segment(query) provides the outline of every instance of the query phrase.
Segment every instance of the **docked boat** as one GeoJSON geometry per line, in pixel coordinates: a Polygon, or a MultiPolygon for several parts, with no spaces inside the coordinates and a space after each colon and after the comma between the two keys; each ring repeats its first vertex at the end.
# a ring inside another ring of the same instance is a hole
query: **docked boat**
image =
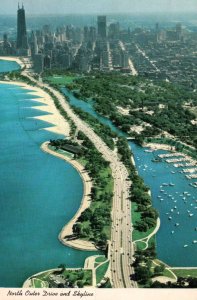
{"type": "MultiPolygon", "coordinates": [[[[155,155],[153,159],[150,160],[153,162],[162,162],[162,158],[161,158],[157,156],[155,158],[155,155]]],[[[154,155],[154,152],[153,153],[154,155]]]]}

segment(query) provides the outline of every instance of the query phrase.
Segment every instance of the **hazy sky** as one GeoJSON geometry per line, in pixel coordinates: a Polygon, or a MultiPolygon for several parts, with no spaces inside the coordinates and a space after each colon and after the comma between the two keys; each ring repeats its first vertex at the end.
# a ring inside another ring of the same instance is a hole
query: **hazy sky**
{"type": "MultiPolygon", "coordinates": [[[[27,15],[28,14],[41,14],[54,13],[60,14],[87,13],[85,14],[94,13],[98,14],[101,13],[112,13],[125,12],[129,13],[136,12],[159,12],[166,11],[177,12],[181,11],[185,12],[190,11],[196,12],[197,16],[197,0],[23,0],[27,15]]],[[[0,0],[0,14],[15,14],[18,5],[18,0],[0,0]]],[[[21,3],[23,1],[19,1],[21,3]]]]}

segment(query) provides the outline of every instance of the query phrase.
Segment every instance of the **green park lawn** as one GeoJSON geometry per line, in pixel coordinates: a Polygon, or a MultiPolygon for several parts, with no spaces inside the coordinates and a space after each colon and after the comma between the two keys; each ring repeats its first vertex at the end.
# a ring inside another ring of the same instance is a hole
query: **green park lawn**
{"type": "MultiPolygon", "coordinates": [[[[163,275],[164,276],[168,277],[172,279],[176,279],[175,278],[171,272],[169,270],[165,269],[163,275]]],[[[173,272],[175,273],[174,270],[173,272]]]]}
{"type": "Polygon", "coordinates": [[[50,76],[45,79],[48,81],[49,81],[49,83],[53,84],[64,85],[72,83],[73,81],[76,77],[72,76],[58,75],[52,75],[54,76],[50,76]]]}
{"type": "Polygon", "coordinates": [[[139,241],[140,242],[136,242],[137,250],[144,250],[146,246],[147,245],[143,242],[139,241]]]}
{"type": "Polygon", "coordinates": [[[187,276],[193,277],[197,277],[197,269],[172,269],[172,271],[177,275],[175,276],[182,277],[189,277],[187,276]]]}
{"type": "Polygon", "coordinates": [[[96,282],[97,284],[100,283],[100,282],[104,277],[108,268],[109,264],[109,261],[107,261],[107,262],[101,265],[101,266],[96,269],[96,282]]]}
{"type": "Polygon", "coordinates": [[[41,288],[48,287],[48,283],[45,281],[43,281],[39,279],[36,278],[31,280],[33,280],[33,287],[36,288],[41,288]]]}
{"type": "Polygon", "coordinates": [[[100,256],[96,258],[95,261],[95,262],[100,263],[104,262],[105,260],[106,262],[106,257],[104,256],[100,256]]]}
{"type": "Polygon", "coordinates": [[[108,259],[104,256],[100,256],[96,258],[95,261],[94,267],[96,268],[98,266],[102,263],[106,261],[108,259]]]}
{"type": "MultiPolygon", "coordinates": [[[[148,231],[144,232],[141,232],[135,229],[133,231],[133,241],[134,241],[145,238],[146,237],[150,234],[152,233],[155,228],[154,226],[152,229],[151,227],[148,231]]],[[[134,226],[137,221],[140,221],[141,217],[141,213],[136,211],[137,209],[137,205],[136,203],[132,203],[132,222],[134,226]]]]}

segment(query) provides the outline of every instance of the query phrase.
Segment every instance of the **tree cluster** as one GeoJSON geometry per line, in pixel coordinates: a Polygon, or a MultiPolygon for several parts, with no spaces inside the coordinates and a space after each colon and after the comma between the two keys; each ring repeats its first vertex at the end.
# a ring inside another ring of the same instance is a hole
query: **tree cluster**
{"type": "Polygon", "coordinates": [[[111,227],[111,215],[110,217],[112,199],[113,195],[112,190],[109,189],[109,184],[112,180],[111,174],[109,171],[109,162],[105,161],[102,156],[97,150],[92,143],[80,130],[78,134],[78,139],[80,139],[85,150],[83,155],[86,161],[85,168],[88,172],[93,181],[93,186],[91,192],[91,203],[90,207],[83,211],[77,221],[73,227],[73,231],[76,236],[80,238],[85,238],[94,241],[97,246],[101,249],[105,250],[107,245],[107,239],[111,238],[107,234],[106,228],[111,227]]]}

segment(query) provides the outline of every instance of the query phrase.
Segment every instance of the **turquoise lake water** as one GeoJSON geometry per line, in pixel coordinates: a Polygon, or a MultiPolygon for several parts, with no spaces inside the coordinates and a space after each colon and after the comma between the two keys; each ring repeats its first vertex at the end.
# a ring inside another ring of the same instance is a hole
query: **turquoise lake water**
{"type": "MultiPolygon", "coordinates": [[[[153,205],[159,212],[161,221],[161,226],[159,231],[156,236],[157,248],[157,257],[172,266],[197,266],[197,243],[194,244],[193,241],[197,241],[197,232],[195,229],[197,226],[197,189],[188,184],[196,181],[186,179],[185,175],[179,172],[184,168],[175,168],[173,164],[169,164],[164,161],[160,163],[151,162],[154,158],[153,153],[148,153],[143,150],[146,150],[129,141],[129,145],[132,150],[139,174],[150,188],[152,193],[153,205]],[[173,183],[175,186],[162,186],[163,183],[173,183]],[[183,245],[189,245],[186,247],[183,245]]],[[[63,89],[64,93],[69,97],[71,105],[79,107],[93,116],[97,118],[103,123],[110,126],[112,130],[119,134],[121,132],[107,119],[102,117],[94,111],[93,107],[91,102],[86,102],[78,99],[65,89],[63,89]]],[[[165,153],[169,153],[166,151],[155,151],[154,155],[165,153]]]]}
{"type": "MultiPolygon", "coordinates": [[[[59,138],[60,136],[41,129],[52,126],[48,123],[29,118],[34,116],[46,114],[29,107],[35,107],[43,104],[33,101],[36,97],[29,94],[21,87],[8,84],[0,84],[0,135],[1,139],[0,148],[0,163],[1,167],[0,178],[1,187],[0,190],[0,201],[1,205],[0,216],[0,223],[1,227],[0,236],[1,241],[0,254],[0,287],[21,287],[26,278],[38,272],[52,268],[55,268],[62,263],[65,263],[67,267],[83,267],[85,258],[96,253],[92,252],[78,251],[62,245],[58,239],[58,234],[63,226],[69,221],[79,208],[83,192],[83,184],[80,176],[76,170],[69,164],[40,150],[40,145],[45,141],[52,139],[59,138]]],[[[7,66],[7,70],[11,70],[12,63],[6,62],[7,66]]],[[[2,71],[6,71],[5,63],[2,71]]]]}
{"type": "Polygon", "coordinates": [[[14,71],[20,69],[20,66],[14,61],[8,61],[0,60],[0,71],[1,73],[4,72],[14,71]]]}

